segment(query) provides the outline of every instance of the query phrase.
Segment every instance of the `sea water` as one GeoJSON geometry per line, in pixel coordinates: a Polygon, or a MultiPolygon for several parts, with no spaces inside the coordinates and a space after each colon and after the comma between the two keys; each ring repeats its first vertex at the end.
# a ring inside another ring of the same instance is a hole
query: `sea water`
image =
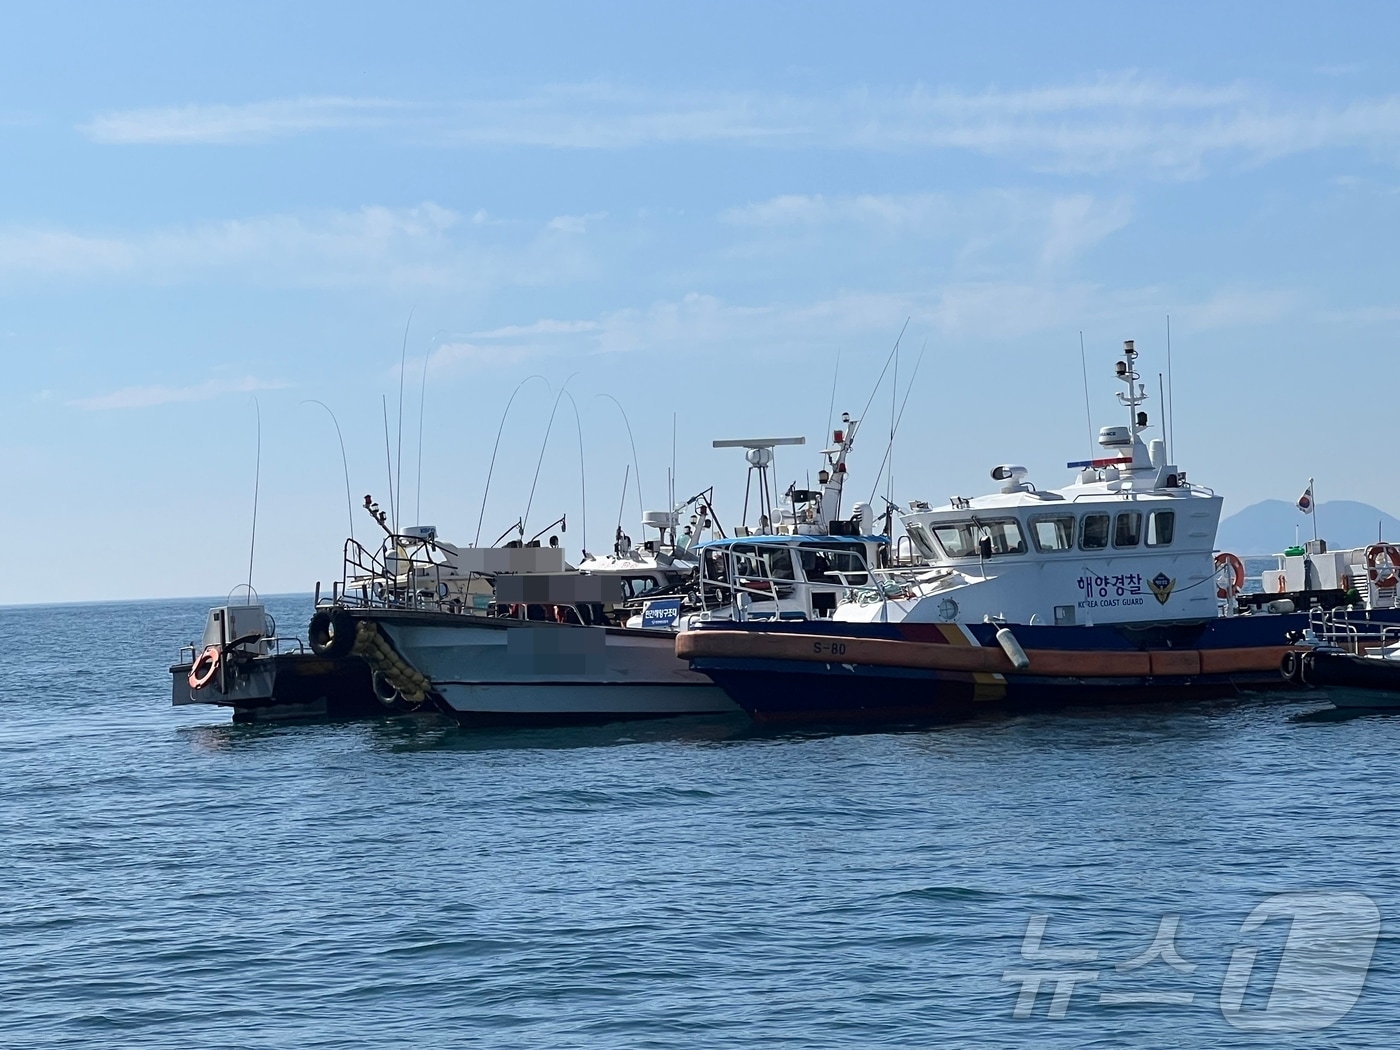
{"type": "MultiPolygon", "coordinates": [[[[0,1045],[7,1047],[833,1047],[1371,1047],[1391,1044],[1400,1016],[1397,944],[1400,717],[1330,717],[1319,694],[1104,712],[1084,711],[875,732],[757,732],[737,718],[660,721],[571,730],[465,731],[438,717],[391,717],[354,723],[242,726],[216,707],[171,708],[168,664],[201,629],[208,601],[0,609],[0,1045]]],[[[305,597],[269,602],[285,630],[309,618],[305,597]]]]}

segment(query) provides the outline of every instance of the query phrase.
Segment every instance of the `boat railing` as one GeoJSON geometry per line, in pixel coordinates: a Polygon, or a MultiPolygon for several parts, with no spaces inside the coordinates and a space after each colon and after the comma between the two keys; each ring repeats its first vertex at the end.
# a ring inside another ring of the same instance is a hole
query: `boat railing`
{"type": "MultiPolygon", "coordinates": [[[[756,619],[806,619],[815,612],[810,599],[811,589],[818,581],[797,578],[793,566],[800,548],[791,543],[754,539],[744,541],[749,550],[739,553],[725,550],[723,558],[723,577],[717,577],[706,572],[714,563],[702,562],[698,579],[699,603],[704,611],[710,613],[727,609],[736,621],[756,619]],[[774,554],[780,551],[788,555],[790,576],[774,572],[774,554]],[[752,607],[757,602],[767,606],[755,612],[752,607]]],[[[857,562],[855,566],[842,569],[829,569],[821,573],[825,582],[845,589],[837,604],[854,601],[868,592],[870,601],[881,601],[886,592],[860,551],[842,552],[857,562]]]]}
{"type": "Polygon", "coordinates": [[[431,541],[416,536],[388,535],[377,552],[368,548],[351,537],[344,543],[342,579],[332,587],[332,603],[361,608],[384,608],[435,611],[463,611],[462,595],[454,593],[448,582],[449,578],[466,585],[468,579],[456,575],[449,566],[432,556],[441,550],[431,541]]]}
{"type": "MultiPolygon", "coordinates": [[[[307,653],[308,647],[304,640],[296,636],[271,635],[257,638],[250,642],[230,647],[231,651],[244,653],[249,656],[274,656],[307,653]],[[243,644],[255,645],[253,649],[242,649],[243,644]]],[[[190,643],[180,647],[178,663],[192,663],[204,647],[198,644],[190,643]]]]}
{"type": "Polygon", "coordinates": [[[1343,649],[1356,655],[1364,655],[1366,651],[1377,648],[1383,649],[1400,644],[1400,625],[1392,625],[1370,620],[1338,619],[1335,610],[1315,610],[1309,617],[1308,636],[1304,640],[1313,640],[1323,645],[1343,649]]]}
{"type": "Polygon", "coordinates": [[[912,538],[907,534],[897,538],[894,544],[891,560],[891,567],[901,568],[922,564],[922,558],[914,547],[912,538]]]}

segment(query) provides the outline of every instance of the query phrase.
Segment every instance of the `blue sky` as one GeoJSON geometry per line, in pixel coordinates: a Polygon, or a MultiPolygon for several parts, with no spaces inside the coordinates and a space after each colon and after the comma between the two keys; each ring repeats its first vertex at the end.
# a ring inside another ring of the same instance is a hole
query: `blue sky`
{"type": "MultiPolygon", "coordinates": [[[[481,531],[488,542],[524,512],[539,461],[530,532],[567,512],[569,549],[608,547],[632,450],[614,396],[630,416],[647,507],[663,505],[674,417],[682,495],[714,484],[732,518],[743,491],[742,459],[710,439],[792,433],[820,441],[840,353],[836,411],[859,413],[902,326],[901,388],[926,347],[892,459],[899,500],[983,492],[994,463],[1024,462],[1043,486],[1065,481],[1064,462],[1087,454],[1078,333],[1088,349],[1095,426],[1116,421],[1109,370],[1122,338],[1136,338],[1151,387],[1165,366],[1165,317],[1172,315],[1177,460],[1236,509],[1264,498],[1293,498],[1315,474],[1319,499],[1358,498],[1400,515],[1387,464],[1400,307],[1394,246],[1400,212],[1400,86],[1392,53],[1400,17],[1390,5],[1124,5],[501,5],[188,6],[34,5],[9,9],[0,55],[0,603],[223,593],[246,576],[258,402],[263,430],[256,585],[265,591],[305,590],[336,575],[347,525],[340,453],[324,401],[340,418],[356,504],[369,491],[387,505],[382,397],[398,445],[399,356],[408,324],[401,502],[454,541],[474,538],[491,449],[507,398],[528,375],[508,419],[481,531]],[[418,401],[426,365],[420,492],[418,401]],[[566,379],[568,393],[543,444],[552,404],[566,379]]],[[[868,497],[890,428],[888,378],[851,463],[856,494],[868,497]]],[[[779,454],[780,487],[816,468],[812,445],[779,454]]],[[[637,492],[630,488],[623,521],[636,536],[637,492]]]]}

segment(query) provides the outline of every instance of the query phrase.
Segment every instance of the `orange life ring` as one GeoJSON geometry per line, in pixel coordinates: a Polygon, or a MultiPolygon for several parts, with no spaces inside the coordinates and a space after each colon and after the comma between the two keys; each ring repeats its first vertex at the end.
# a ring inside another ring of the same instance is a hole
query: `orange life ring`
{"type": "Polygon", "coordinates": [[[209,684],[217,672],[219,665],[221,653],[217,646],[209,646],[200,655],[192,665],[187,677],[188,686],[192,689],[199,689],[209,684]]]}
{"type": "Polygon", "coordinates": [[[1229,587],[1217,584],[1217,598],[1227,600],[1242,590],[1245,580],[1245,572],[1243,564],[1239,557],[1232,553],[1223,552],[1216,555],[1214,559],[1214,566],[1217,577],[1222,567],[1229,566],[1231,573],[1231,583],[1229,587]]]}
{"type": "Polygon", "coordinates": [[[1369,578],[1377,588],[1394,588],[1400,581],[1400,550],[1395,545],[1387,543],[1377,543],[1368,547],[1366,553],[1366,562],[1369,578]],[[1382,555],[1386,557],[1386,568],[1381,568],[1379,562],[1382,555]]]}

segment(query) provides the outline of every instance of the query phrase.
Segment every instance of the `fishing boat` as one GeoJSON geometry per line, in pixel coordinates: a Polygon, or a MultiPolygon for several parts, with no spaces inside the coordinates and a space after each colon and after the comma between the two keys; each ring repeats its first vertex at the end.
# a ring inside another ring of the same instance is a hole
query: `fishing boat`
{"type": "MultiPolygon", "coordinates": [[[[628,626],[686,630],[699,623],[731,620],[738,611],[746,621],[823,619],[831,617],[850,588],[869,582],[868,565],[887,563],[888,536],[874,535],[875,517],[870,503],[856,503],[849,518],[842,518],[842,494],[848,478],[848,459],[860,422],[843,412],[840,428],[833,431],[831,444],[822,450],[815,488],[799,488],[795,481],[788,486],[780,505],[774,506],[771,474],[776,446],[805,444],[802,437],[715,440],[714,446],[743,448],[749,465],[742,519],[732,534],[694,544],[687,553],[698,567],[687,587],[648,598],[639,614],[628,620],[628,626]],[[750,496],[756,491],[757,525],[749,527],[750,496]]],[[[706,505],[704,523],[718,526],[712,507],[706,505]]]]}
{"type": "Polygon", "coordinates": [[[620,582],[620,601],[616,617],[628,627],[668,629],[675,623],[675,612],[693,589],[700,559],[698,548],[715,532],[718,519],[713,509],[713,488],[709,488],[665,511],[642,512],[642,540],[635,543],[618,522],[612,553],[602,555],[586,553],[576,568],[591,575],[616,577],[620,582]],[[648,536],[648,530],[655,530],[655,537],[648,536]],[[688,514],[688,524],[681,525],[688,514]]]}
{"type": "Polygon", "coordinates": [[[998,490],[978,497],[954,497],[943,507],[915,500],[900,517],[919,564],[871,569],[872,584],[853,588],[829,620],[754,622],[738,612],[729,623],[701,623],[677,637],[677,652],[722,687],[744,709],[761,721],[958,719],[984,710],[1211,697],[1280,686],[1279,663],[1307,626],[1307,616],[1287,594],[1240,602],[1245,583],[1242,559],[1214,547],[1223,498],[1172,462],[1164,438],[1144,439],[1149,423],[1134,343],[1127,340],[1113,373],[1126,387],[1117,396],[1128,423],[1099,429],[1101,456],[1066,464],[1076,474],[1064,488],[1041,489],[1022,466],[1002,463],[990,471],[998,490]]]}
{"type": "Polygon", "coordinates": [[[358,656],[330,657],[313,653],[301,638],[279,635],[276,623],[252,591],[243,602],[229,602],[209,609],[201,641],[184,646],[171,670],[173,706],[208,704],[231,709],[234,722],[260,722],[312,718],[356,718],[386,714],[386,706],[373,694],[370,665],[358,656]]]}
{"type": "Polygon", "coordinates": [[[313,652],[328,657],[356,656],[370,663],[372,691],[386,704],[419,703],[424,697],[466,724],[588,723],[621,719],[737,712],[737,708],[713,683],[676,658],[671,631],[624,628],[618,618],[627,572],[586,573],[567,565],[557,537],[518,539],[498,547],[459,547],[439,540],[435,529],[419,528],[395,534],[379,518],[386,533],[378,551],[347,541],[344,573],[318,607],[308,637],[313,652]]]}
{"type": "Polygon", "coordinates": [[[846,414],[818,474],[818,490],[787,489],[785,509],[774,509],[770,473],[774,446],[803,444],[803,438],[723,439],[716,446],[743,447],[750,467],[742,523],[727,538],[720,527],[709,489],[667,511],[643,514],[643,527],[658,533],[635,546],[619,528],[612,554],[568,565],[556,538],[520,537],[504,547],[462,548],[443,542],[433,529],[418,528],[393,536],[382,513],[367,497],[366,506],[386,535],[377,551],[347,542],[344,574],[310,628],[312,648],[321,655],[353,654],[371,662],[373,692],[388,704],[428,696],[466,723],[580,722],[694,714],[737,713],[738,707],[709,679],[675,657],[674,632],[693,620],[726,617],[735,603],[746,618],[830,617],[849,588],[869,582],[867,562],[878,559],[886,538],[870,535],[874,516],[868,504],[858,504],[851,520],[840,517],[846,462],[858,423],[846,414]],[[748,528],[749,497],[756,484],[758,525],[748,528]]]}
{"type": "Polygon", "coordinates": [[[1299,641],[1306,648],[1286,653],[1280,663],[1281,676],[1291,683],[1312,689],[1322,689],[1335,708],[1346,710],[1400,710],[1400,626],[1350,617],[1341,621],[1332,611],[1315,615],[1299,641]]]}

